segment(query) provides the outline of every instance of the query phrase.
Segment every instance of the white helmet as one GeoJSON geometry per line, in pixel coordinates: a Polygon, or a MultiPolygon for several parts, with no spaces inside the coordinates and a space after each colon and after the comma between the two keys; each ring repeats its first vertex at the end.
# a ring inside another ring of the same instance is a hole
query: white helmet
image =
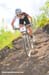
{"type": "Polygon", "coordinates": [[[16,9],[15,12],[17,15],[21,14],[22,10],[21,12],[21,9],[16,9]]]}

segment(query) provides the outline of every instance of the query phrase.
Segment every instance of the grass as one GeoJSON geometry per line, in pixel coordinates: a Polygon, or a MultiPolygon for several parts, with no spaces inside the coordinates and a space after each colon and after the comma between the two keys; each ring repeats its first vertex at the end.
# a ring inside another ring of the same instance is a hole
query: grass
{"type": "Polygon", "coordinates": [[[5,32],[3,30],[1,35],[0,33],[0,52],[2,49],[3,48],[6,46],[12,47],[12,41],[17,38],[21,37],[21,33],[18,31],[13,32],[15,33],[9,32],[5,32]]]}

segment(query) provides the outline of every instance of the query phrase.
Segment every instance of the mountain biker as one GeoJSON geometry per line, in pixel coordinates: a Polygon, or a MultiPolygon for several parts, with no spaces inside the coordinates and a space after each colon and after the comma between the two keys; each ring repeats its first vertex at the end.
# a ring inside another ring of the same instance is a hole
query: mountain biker
{"type": "Polygon", "coordinates": [[[20,27],[24,25],[25,25],[28,31],[30,31],[28,33],[32,38],[32,29],[30,23],[31,25],[32,17],[26,13],[21,11],[21,9],[16,9],[15,12],[16,15],[12,21],[11,26],[12,24],[13,29],[14,27],[14,25],[16,18],[19,18],[19,25],[20,27]]]}

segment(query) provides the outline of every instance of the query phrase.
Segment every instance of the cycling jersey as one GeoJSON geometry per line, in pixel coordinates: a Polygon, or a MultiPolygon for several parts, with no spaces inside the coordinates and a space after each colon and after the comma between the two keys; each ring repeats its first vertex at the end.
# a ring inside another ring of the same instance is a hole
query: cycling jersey
{"type": "Polygon", "coordinates": [[[28,15],[25,13],[20,14],[25,17],[19,19],[19,24],[27,25],[31,23],[30,22],[28,18],[28,15]]]}

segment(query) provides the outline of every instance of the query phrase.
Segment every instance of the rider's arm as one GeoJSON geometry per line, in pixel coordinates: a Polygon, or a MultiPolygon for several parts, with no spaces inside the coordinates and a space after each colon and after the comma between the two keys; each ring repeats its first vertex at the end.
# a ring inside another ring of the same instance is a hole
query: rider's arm
{"type": "Polygon", "coordinates": [[[29,16],[27,16],[30,22],[32,23],[32,17],[28,15],[29,16]]]}
{"type": "Polygon", "coordinates": [[[16,19],[16,16],[15,16],[11,23],[11,24],[14,29],[14,23],[16,19]]]}

